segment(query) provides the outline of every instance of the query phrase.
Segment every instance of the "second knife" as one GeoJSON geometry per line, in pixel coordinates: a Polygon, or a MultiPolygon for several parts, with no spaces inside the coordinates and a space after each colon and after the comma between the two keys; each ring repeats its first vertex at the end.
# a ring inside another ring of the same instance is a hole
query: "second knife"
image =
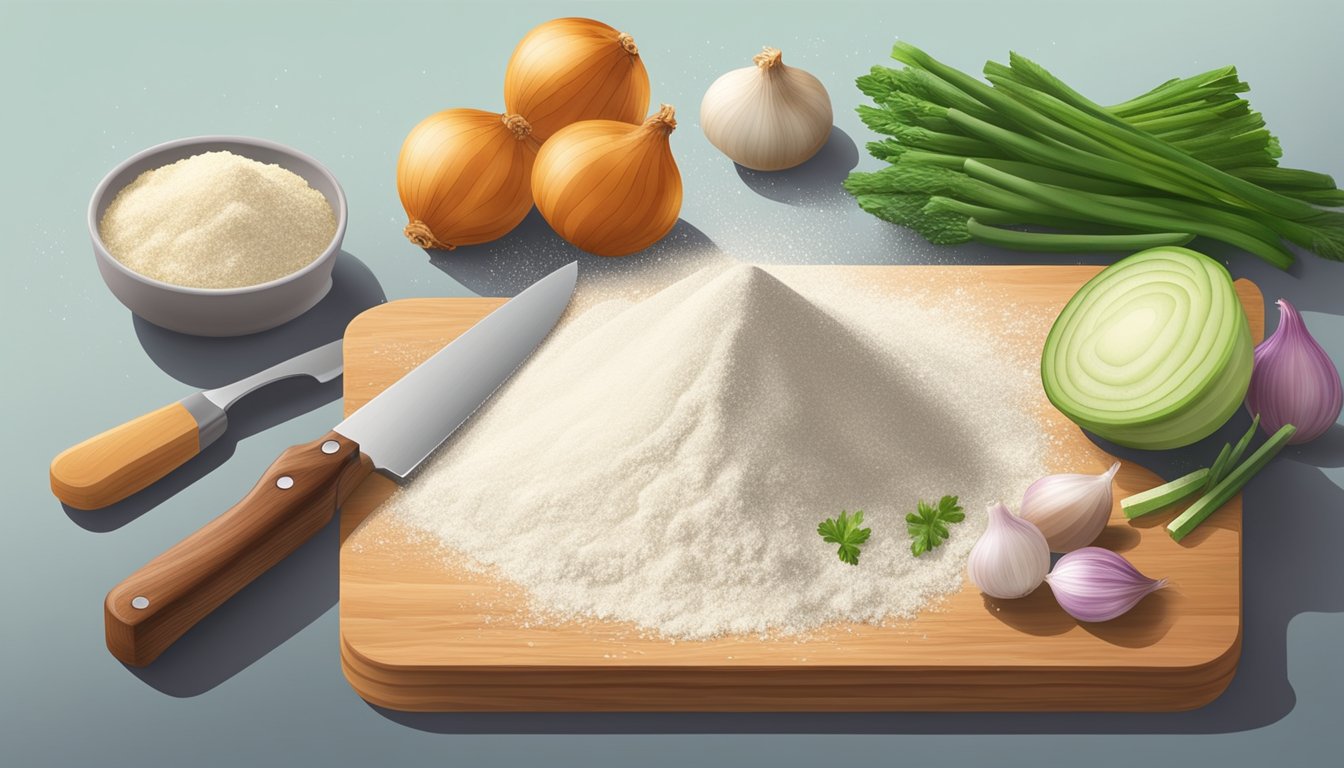
{"type": "Polygon", "coordinates": [[[227,429],[227,409],[247,393],[279,380],[306,375],[325,383],[342,374],[342,340],[337,340],[298,355],[237,382],[195,394],[106,431],[65,450],[50,463],[50,482],[53,493],[66,505],[81,510],[97,509],[113,504],[149,486],[212,444],[227,429]]]}

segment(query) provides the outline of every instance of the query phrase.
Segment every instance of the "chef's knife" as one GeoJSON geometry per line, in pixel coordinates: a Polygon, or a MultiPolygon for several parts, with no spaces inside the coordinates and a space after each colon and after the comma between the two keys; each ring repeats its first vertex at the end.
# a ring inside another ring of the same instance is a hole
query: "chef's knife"
{"type": "Polygon", "coordinates": [[[63,451],[50,465],[50,482],[53,493],[68,506],[83,510],[98,509],[121,500],[151,485],[210,445],[227,430],[227,409],[242,396],[273,382],[297,376],[309,376],[320,382],[328,382],[342,373],[342,342],[339,338],[225,387],[199,392],[99,434],[63,451]]]}
{"type": "Polygon", "coordinates": [[[374,468],[404,479],[496,390],[544,339],[567,307],[577,279],[577,263],[572,263],[548,275],[500,307],[364,405],[320,439],[285,450],[249,494],[228,511],[153,560],[110,591],[105,602],[106,642],[113,655],[128,665],[141,666],[151,662],[197,622],[324,527],[344,500],[374,468]]]}

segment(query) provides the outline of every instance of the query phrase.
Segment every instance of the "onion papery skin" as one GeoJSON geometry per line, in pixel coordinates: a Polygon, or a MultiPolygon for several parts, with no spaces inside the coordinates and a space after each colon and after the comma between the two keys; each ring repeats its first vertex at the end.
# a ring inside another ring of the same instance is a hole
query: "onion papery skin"
{"type": "Polygon", "coordinates": [[[1049,332],[1042,354],[1042,379],[1045,392],[1056,408],[1078,425],[1117,445],[1159,451],[1191,444],[1216,431],[1238,408],[1250,383],[1253,349],[1248,322],[1227,270],[1213,259],[1183,247],[1164,247],[1145,250],[1115,263],[1087,282],[1066,305],[1049,332]]]}
{"type": "Polygon", "coordinates": [[[669,135],[676,125],[672,108],[664,104],[660,111],[640,125],[604,120],[578,122],[560,131],[543,145],[533,169],[533,193],[539,212],[562,238],[583,250],[601,256],[624,256],[648,247],[670,232],[678,219],[683,193],[681,175],[670,150],[669,135]]]}
{"type": "Polygon", "coordinates": [[[420,247],[446,249],[492,241],[512,231],[525,217],[532,207],[531,174],[539,145],[519,116],[456,107],[430,116],[414,127],[404,142],[398,160],[397,182],[400,198],[409,221],[405,231],[407,238],[420,247]]]}
{"type": "Polygon", "coordinates": [[[602,22],[585,18],[571,17],[551,20],[531,30],[516,47],[506,69],[504,95],[507,111],[521,115],[529,121],[538,140],[544,142],[561,129],[575,122],[600,119],[639,123],[649,111],[650,88],[648,75],[632,38],[602,22]]]}

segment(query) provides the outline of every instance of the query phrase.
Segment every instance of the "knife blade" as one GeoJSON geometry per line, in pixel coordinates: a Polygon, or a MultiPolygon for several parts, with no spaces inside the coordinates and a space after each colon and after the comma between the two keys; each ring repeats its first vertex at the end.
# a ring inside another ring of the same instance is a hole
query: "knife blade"
{"type": "Polygon", "coordinates": [[[227,430],[227,409],[244,395],[279,380],[306,375],[323,384],[342,374],[342,341],[338,339],[223,387],[199,392],[106,431],[61,452],[50,464],[50,482],[53,495],[72,508],[87,510],[103,508],[144,489],[208,447],[227,430]]]}
{"type": "Polygon", "coordinates": [[[566,309],[577,281],[577,261],[549,274],[491,313],[315,441],[286,449],[247,495],[233,507],[136,571],[108,593],[104,605],[106,644],[114,656],[129,666],[147,665],[205,616],[321,530],[348,496],[375,468],[402,480],[460,426],[525,361],[549,333],[566,309]]]}

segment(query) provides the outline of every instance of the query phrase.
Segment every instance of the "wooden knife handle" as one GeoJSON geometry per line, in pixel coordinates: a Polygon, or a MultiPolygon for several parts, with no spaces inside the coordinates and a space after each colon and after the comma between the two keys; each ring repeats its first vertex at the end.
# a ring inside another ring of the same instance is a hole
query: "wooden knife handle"
{"type": "Polygon", "coordinates": [[[142,567],[108,593],[105,603],[106,642],[113,655],[130,666],[149,664],[196,623],[323,528],[347,496],[372,471],[372,463],[360,453],[358,445],[333,431],[319,440],[285,450],[246,497],[218,517],[142,567]]]}
{"type": "Polygon", "coordinates": [[[65,504],[83,510],[96,509],[109,505],[145,488],[197,454],[201,450],[197,421],[180,401],[156,410],[95,436],[64,451],[53,460],[50,467],[50,482],[53,493],[65,504]]]}

